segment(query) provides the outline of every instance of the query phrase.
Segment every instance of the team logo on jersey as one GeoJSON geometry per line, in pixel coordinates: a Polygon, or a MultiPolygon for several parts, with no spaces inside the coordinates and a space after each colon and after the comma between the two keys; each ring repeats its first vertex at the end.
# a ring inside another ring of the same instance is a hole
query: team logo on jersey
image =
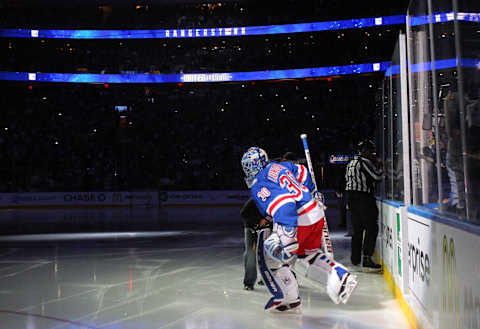
{"type": "Polygon", "coordinates": [[[266,187],[262,187],[260,191],[260,192],[257,193],[257,197],[261,199],[265,202],[267,198],[271,195],[271,193],[266,187]]]}

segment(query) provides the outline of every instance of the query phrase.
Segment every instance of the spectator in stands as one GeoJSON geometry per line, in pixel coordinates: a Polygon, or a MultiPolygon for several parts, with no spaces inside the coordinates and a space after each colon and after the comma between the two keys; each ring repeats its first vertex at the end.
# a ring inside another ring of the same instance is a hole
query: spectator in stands
{"type": "MultiPolygon", "coordinates": [[[[313,151],[318,157],[323,152],[348,151],[348,146],[356,135],[348,132],[358,119],[349,109],[358,105],[354,97],[341,99],[332,95],[338,93],[372,95],[373,91],[368,85],[375,77],[355,77],[368,81],[361,88],[351,79],[340,79],[330,82],[324,81],[265,83],[166,85],[112,85],[25,83],[0,82],[4,92],[0,104],[3,109],[0,137],[0,151],[7,160],[0,168],[5,176],[2,192],[31,191],[99,190],[160,188],[175,189],[242,189],[242,184],[238,177],[239,165],[236,160],[246,146],[256,143],[268,144],[273,152],[282,153],[285,140],[299,140],[295,131],[290,132],[291,122],[301,122],[298,128],[315,135],[322,152],[313,151]],[[264,132],[261,140],[255,141],[249,133],[253,127],[264,132]],[[335,110],[335,117],[324,111],[311,110],[319,104],[335,110]],[[328,120],[332,125],[328,128],[315,128],[316,123],[328,120]],[[275,137],[279,130],[288,132],[283,141],[275,137]],[[216,155],[215,162],[206,154],[205,149],[211,149],[216,155]],[[119,112],[115,106],[126,106],[126,111],[119,112]],[[211,126],[219,127],[214,132],[211,126]]],[[[365,97],[358,111],[369,117],[362,109],[370,106],[374,97],[365,97]]],[[[363,130],[371,131],[374,127],[373,118],[365,120],[363,130]]]]}

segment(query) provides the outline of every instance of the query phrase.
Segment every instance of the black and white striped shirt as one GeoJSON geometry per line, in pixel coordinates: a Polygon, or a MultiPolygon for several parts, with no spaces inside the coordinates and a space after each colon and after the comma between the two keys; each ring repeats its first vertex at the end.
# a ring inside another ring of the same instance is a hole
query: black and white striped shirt
{"type": "Polygon", "coordinates": [[[365,192],[369,193],[373,192],[374,184],[375,181],[380,181],[383,176],[383,172],[381,169],[377,169],[370,159],[360,156],[358,158],[350,161],[347,166],[345,175],[346,181],[346,191],[354,191],[365,192]]]}

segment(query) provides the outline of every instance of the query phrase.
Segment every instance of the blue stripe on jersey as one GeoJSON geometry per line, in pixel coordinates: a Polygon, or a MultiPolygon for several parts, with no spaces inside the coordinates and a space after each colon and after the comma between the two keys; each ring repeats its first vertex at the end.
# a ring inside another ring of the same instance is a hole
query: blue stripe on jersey
{"type": "Polygon", "coordinates": [[[298,216],[297,211],[297,206],[293,203],[287,203],[278,209],[274,217],[275,222],[277,222],[284,225],[294,226],[295,227],[298,225],[297,220],[298,216]]]}
{"type": "Polygon", "coordinates": [[[301,167],[291,162],[285,162],[279,163],[275,162],[271,162],[257,175],[255,184],[251,187],[251,193],[252,197],[263,216],[269,215],[267,209],[280,195],[291,195],[297,193],[300,185],[301,195],[295,202],[279,203],[274,205],[273,217],[274,221],[285,225],[298,226],[298,209],[312,200],[311,192],[315,188],[309,172],[307,168],[303,167],[307,176],[305,184],[301,184],[294,178],[298,177],[301,167]],[[298,185],[296,189],[288,186],[281,186],[279,179],[282,175],[287,175],[292,182],[298,185]],[[270,194],[265,198],[266,193],[261,193],[262,188],[267,189],[270,194]],[[305,187],[309,190],[304,192],[305,187]],[[290,175],[286,173],[290,171],[290,175]],[[272,171],[269,170],[273,167],[272,171]]]}

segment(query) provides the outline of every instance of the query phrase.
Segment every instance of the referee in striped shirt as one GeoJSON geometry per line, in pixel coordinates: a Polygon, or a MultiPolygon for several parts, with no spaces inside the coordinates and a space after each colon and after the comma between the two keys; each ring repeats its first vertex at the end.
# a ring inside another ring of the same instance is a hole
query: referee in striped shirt
{"type": "Polygon", "coordinates": [[[351,214],[351,219],[353,230],[351,246],[351,260],[353,265],[359,265],[360,263],[363,249],[363,262],[362,264],[364,272],[374,272],[381,271],[381,265],[374,263],[371,257],[374,253],[376,241],[379,229],[378,226],[378,210],[374,194],[375,183],[381,181],[383,177],[383,172],[381,168],[377,168],[373,162],[375,153],[375,144],[370,140],[366,140],[358,143],[358,148],[359,156],[348,163],[346,170],[346,189],[348,207],[351,214]],[[362,236],[365,231],[365,237],[362,236]]]}

